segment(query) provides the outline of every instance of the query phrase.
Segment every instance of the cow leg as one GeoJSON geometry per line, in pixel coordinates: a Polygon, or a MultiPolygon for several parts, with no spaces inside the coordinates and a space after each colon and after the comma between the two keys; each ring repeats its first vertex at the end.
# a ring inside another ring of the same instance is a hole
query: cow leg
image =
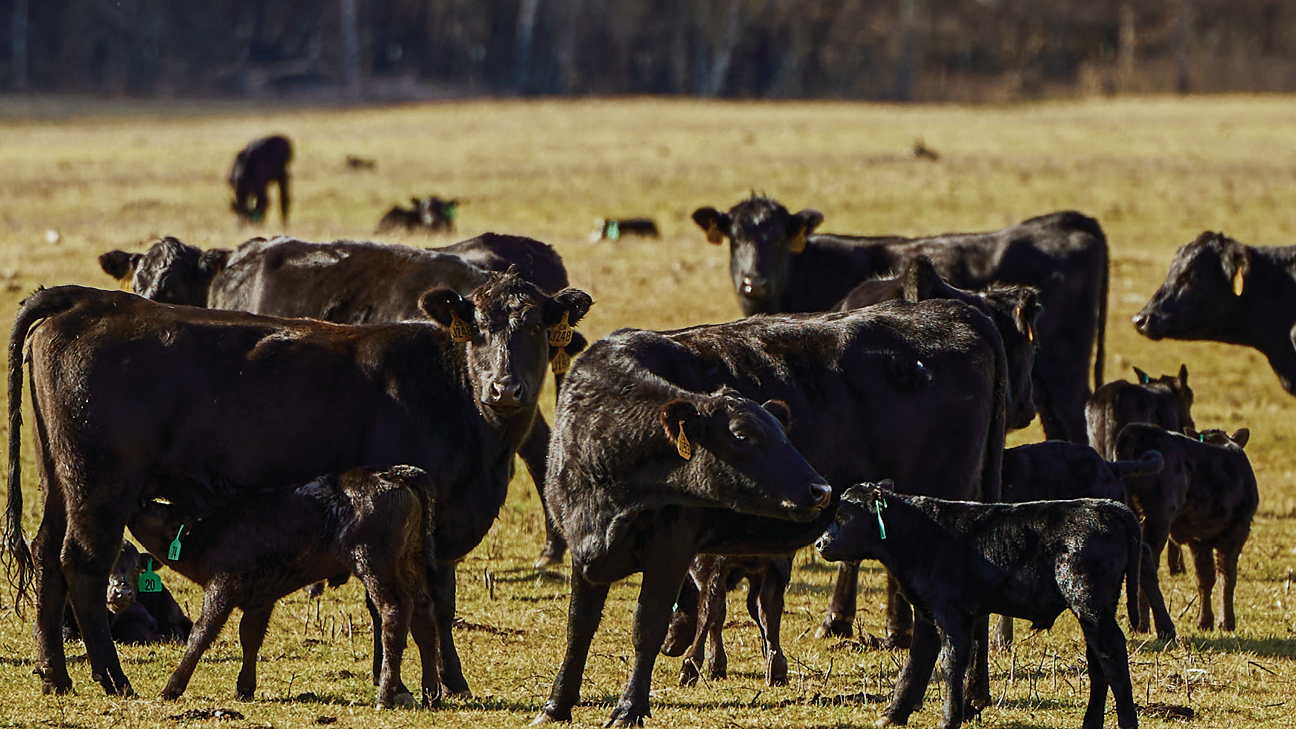
{"type": "MultiPolygon", "coordinates": [[[[374,603],[368,588],[366,588],[366,606],[370,614],[373,639],[372,683],[375,687],[380,686],[384,662],[384,635],[381,629],[382,617],[374,603]]],[[[396,689],[397,693],[409,693],[408,689],[399,680],[396,689]]]]}
{"type": "Polygon", "coordinates": [[[236,693],[241,700],[252,700],[255,694],[256,684],[256,664],[259,651],[263,643],[273,608],[273,603],[266,607],[254,609],[245,609],[239,625],[240,642],[242,649],[242,665],[236,684],[236,693]]]}
{"type": "Polygon", "coordinates": [[[1143,523],[1143,537],[1150,550],[1150,557],[1144,554],[1140,566],[1140,618],[1137,631],[1146,632],[1151,624],[1155,625],[1158,638],[1165,640],[1172,640],[1177,636],[1172,620],[1164,603],[1164,599],[1159,586],[1158,567],[1162,551],[1168,540],[1168,526],[1148,520],[1143,523]],[[1148,621],[1150,611],[1152,620],[1148,621]]]}
{"type": "Polygon", "coordinates": [[[761,583],[759,597],[760,624],[764,641],[766,664],[766,680],[768,685],[773,686],[786,685],[788,670],[787,660],[781,648],[781,620],[784,610],[784,594],[790,578],[791,559],[779,559],[772,561],[761,583]]]}
{"type": "Polygon", "coordinates": [[[133,696],[134,692],[122,669],[111,634],[107,607],[105,599],[109,573],[120,552],[124,518],[118,525],[113,519],[114,515],[103,515],[99,537],[86,544],[71,533],[64,542],[62,561],[69,594],[90,663],[93,679],[98,682],[108,695],[133,696]]]}
{"type": "Polygon", "coordinates": [[[1079,621],[1086,640],[1088,665],[1091,689],[1082,729],[1102,729],[1107,689],[1110,687],[1115,704],[1119,728],[1126,729],[1138,726],[1129,670],[1125,636],[1121,631],[1114,614],[1099,618],[1097,623],[1083,619],[1079,621]]]}
{"type": "Polygon", "coordinates": [[[415,591],[421,593],[414,602],[410,625],[410,631],[419,649],[422,668],[422,707],[427,708],[440,708],[442,704],[441,687],[438,676],[439,652],[439,640],[433,603],[425,591],[415,591]]]}
{"type": "Polygon", "coordinates": [[[1215,580],[1214,549],[1195,539],[1189,546],[1193,555],[1196,577],[1199,607],[1198,628],[1204,631],[1211,631],[1214,627],[1214,617],[1212,601],[1212,597],[1215,580]]]}
{"type": "Polygon", "coordinates": [[[898,585],[893,576],[888,573],[885,587],[887,606],[887,629],[886,646],[896,648],[906,648],[911,645],[914,621],[912,608],[908,602],[898,591],[898,585]]]}
{"type": "Polygon", "coordinates": [[[46,486],[46,496],[42,521],[31,547],[35,559],[34,584],[36,596],[36,617],[34,629],[36,642],[35,673],[41,677],[43,694],[63,694],[72,690],[72,682],[67,671],[62,632],[63,618],[67,609],[68,585],[60,564],[60,557],[66,526],[64,505],[48,494],[53,490],[46,486]]]}
{"type": "Polygon", "coordinates": [[[440,681],[445,690],[453,695],[471,696],[471,692],[463,673],[461,664],[453,639],[452,628],[456,612],[456,600],[455,563],[438,563],[429,574],[439,634],[441,661],[440,681]]]}
{"type": "Polygon", "coordinates": [[[693,579],[685,579],[675,604],[667,636],[661,651],[663,655],[670,657],[683,656],[697,634],[699,591],[693,579]]]}
{"type": "MultiPolygon", "coordinates": [[[[1083,444],[1088,443],[1085,407],[1092,393],[1089,386],[1089,366],[1093,337],[1091,328],[1088,337],[1084,339],[1083,352],[1078,347],[1076,352],[1058,351],[1058,337],[1040,337],[1032,377],[1032,392],[1038,415],[1047,440],[1063,440],[1083,444]]],[[[1067,337],[1085,336],[1078,332],[1063,335],[1067,337]]]]}
{"type": "Polygon", "coordinates": [[[276,180],[278,188],[282,222],[286,226],[289,216],[290,199],[289,184],[289,175],[285,170],[276,180]]]}
{"type": "Polygon", "coordinates": [[[228,597],[230,591],[225,585],[214,582],[209,584],[204,596],[202,611],[192,630],[184,655],[162,691],[161,698],[169,700],[175,699],[183,694],[201,657],[218,636],[234,607],[228,597]]]}
{"type": "Polygon", "coordinates": [[[705,634],[709,645],[708,668],[708,678],[715,680],[727,678],[727,655],[723,640],[723,628],[727,618],[727,586],[725,576],[719,576],[717,593],[707,620],[705,634]]]}
{"type": "Polygon", "coordinates": [[[857,603],[859,562],[838,562],[838,571],[828,613],[816,631],[816,637],[843,637],[848,638],[852,636],[857,603]]]}
{"type": "Polygon", "coordinates": [[[601,620],[603,608],[609,591],[609,585],[596,585],[589,582],[583,577],[577,567],[573,566],[571,578],[572,593],[569,604],[566,651],[549,698],[533,724],[538,724],[571,720],[571,709],[579,700],[579,692],[591,642],[601,620]]]}
{"type": "Polygon", "coordinates": [[[998,650],[1008,650],[1012,646],[1014,632],[1013,617],[999,615],[996,623],[995,632],[991,640],[994,647],[998,650]]]}
{"type": "Polygon", "coordinates": [[[963,723],[964,709],[964,677],[968,675],[973,651],[973,626],[969,623],[978,621],[971,621],[964,623],[955,621],[941,625],[940,634],[942,649],[940,653],[941,664],[946,686],[946,691],[943,712],[943,729],[956,729],[963,723]]]}
{"type": "Polygon", "coordinates": [[[413,610],[413,600],[408,594],[384,589],[384,585],[369,577],[369,592],[381,616],[381,630],[384,652],[376,702],[377,708],[391,708],[395,706],[413,706],[415,702],[413,696],[404,686],[401,680],[401,667],[413,610]]]}
{"type": "Polygon", "coordinates": [[[631,675],[618,702],[607,721],[606,726],[637,726],[650,715],[649,698],[653,665],[666,634],[674,598],[687,574],[693,555],[690,545],[684,546],[673,544],[667,539],[660,538],[644,546],[643,554],[659,555],[651,562],[645,565],[634,621],[633,636],[635,659],[631,675]]]}
{"type": "Polygon", "coordinates": [[[966,670],[964,695],[966,700],[964,708],[964,715],[978,714],[992,702],[989,687],[988,662],[988,649],[989,615],[981,615],[973,621],[970,635],[971,651],[966,670]]]}
{"type": "Polygon", "coordinates": [[[518,455],[523,461],[536,487],[545,521],[546,541],[541,553],[534,564],[535,569],[544,570],[560,566],[567,547],[565,539],[549,513],[544,488],[548,451],[551,431],[542,414],[537,413],[526,437],[518,449],[518,455]]]}
{"type": "MultiPolygon", "coordinates": [[[[701,586],[696,603],[696,619],[694,635],[683,657],[679,680],[680,686],[690,686],[695,684],[699,677],[708,637],[711,633],[717,606],[723,609],[725,598],[724,592],[725,588],[722,572],[724,558],[708,555],[698,556],[694,563],[695,579],[701,586]]],[[[686,579],[685,584],[695,581],[692,579],[686,579]]]]}
{"type": "Polygon", "coordinates": [[[1182,551],[1179,545],[1172,541],[1167,543],[1166,550],[1168,571],[1170,575],[1180,575],[1186,572],[1185,564],[1182,551]]]}
{"type": "Polygon", "coordinates": [[[891,724],[903,725],[921,702],[941,648],[941,641],[934,623],[926,616],[918,615],[914,625],[912,645],[908,657],[898,676],[889,704],[877,726],[885,726],[891,724]]]}
{"type": "Polygon", "coordinates": [[[1216,550],[1216,570],[1221,582],[1221,618],[1217,625],[1221,630],[1232,631],[1236,628],[1236,620],[1234,612],[1234,595],[1237,577],[1237,564],[1241,549],[1231,549],[1227,551],[1221,550],[1216,550]]]}

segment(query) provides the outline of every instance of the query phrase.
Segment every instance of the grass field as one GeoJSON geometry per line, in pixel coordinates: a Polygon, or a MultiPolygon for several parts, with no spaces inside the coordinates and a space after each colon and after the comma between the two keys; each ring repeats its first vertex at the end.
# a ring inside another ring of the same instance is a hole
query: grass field
{"type": "MultiPolygon", "coordinates": [[[[1137,701],[1191,705],[1202,727],[1296,726],[1296,623],[1289,602],[1296,551],[1296,400],[1283,393],[1263,357],[1253,351],[1203,343],[1149,342],[1128,321],[1158,286],[1175,249],[1209,228],[1257,245],[1296,244],[1296,99],[1269,97],[1127,99],[977,108],[836,103],[734,103],[650,100],[473,102],[350,110],[257,109],[231,105],[138,107],[74,100],[25,103],[0,113],[0,321],[38,284],[116,285],[97,268],[96,255],[112,248],[139,250],[162,234],[204,247],[231,246],[263,231],[235,226],[225,177],[236,150],[253,137],[278,131],[295,142],[293,235],[308,239],[368,238],[385,209],[416,194],[462,197],[457,239],[489,230],[534,236],[559,248],[574,282],[597,302],[581,328],[592,340],[622,326],[664,328],[733,319],[740,314],[728,278],[726,249],[708,246],[688,216],[698,206],[728,207],[755,189],[795,209],[812,206],[825,214],[824,232],[921,234],[996,228],[1045,211],[1073,208],[1100,219],[1113,252],[1107,378],[1130,377],[1131,363],[1157,376],[1188,364],[1198,427],[1251,428],[1250,456],[1259,480],[1262,503],[1241,561],[1236,634],[1197,632],[1192,578],[1163,576],[1163,587],[1182,638],[1173,645],[1131,636],[1131,665],[1137,701]],[[586,242],[596,217],[655,216],[663,231],[661,241],[586,242]],[[906,152],[919,136],[942,156],[936,163],[910,159],[906,152]],[[348,171],[345,154],[376,158],[374,171],[348,171]]],[[[355,582],[314,602],[299,593],[281,603],[263,652],[257,700],[243,703],[232,698],[240,651],[232,629],[210,650],[183,699],[165,704],[155,697],[181,654],[178,646],[120,648],[126,669],[142,699],[105,699],[82,660],[71,663],[75,694],[44,698],[31,671],[32,627],[14,616],[12,595],[0,588],[0,726],[304,726],[336,720],[337,727],[518,726],[534,717],[547,694],[564,646],[567,584],[538,577],[529,567],[543,540],[543,524],[533,487],[521,471],[495,529],[459,568],[460,650],[475,699],[449,699],[441,712],[379,712],[371,708],[368,619],[355,582]],[[212,707],[237,710],[242,720],[193,719],[212,707]]],[[[830,587],[833,567],[805,551],[797,560],[783,627],[793,677],[786,688],[765,688],[756,629],[733,600],[729,680],[678,689],[678,660],[658,660],[650,726],[827,727],[872,724],[879,706],[825,706],[815,699],[862,691],[888,693],[903,655],[813,639],[830,587]]],[[[1078,726],[1087,696],[1081,636],[1072,617],[1045,634],[1020,629],[1015,650],[991,655],[994,704],[973,725],[1016,728],[1078,726]]],[[[630,623],[638,582],[615,586],[590,658],[576,723],[602,723],[629,672],[630,623]]],[[[866,569],[858,629],[881,634],[880,572],[866,569]]],[[[31,453],[23,454],[28,536],[39,522],[39,503],[31,453]]],[[[935,726],[940,702],[934,686],[912,726],[935,726]]],[[[163,577],[194,615],[199,592],[167,572],[163,577]]],[[[1043,437],[1035,426],[1010,438],[1015,445],[1043,437]]],[[[397,238],[392,241],[434,246],[453,239],[397,238]]],[[[413,652],[406,676],[419,673],[413,652]]],[[[1170,723],[1145,716],[1144,727],[1170,723]]]]}

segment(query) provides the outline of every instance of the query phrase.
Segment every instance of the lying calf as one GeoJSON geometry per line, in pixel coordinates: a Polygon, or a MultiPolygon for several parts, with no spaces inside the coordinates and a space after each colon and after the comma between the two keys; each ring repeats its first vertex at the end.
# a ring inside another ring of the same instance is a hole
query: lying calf
{"type": "Polygon", "coordinates": [[[427,565],[432,564],[433,487],[425,471],[409,466],[396,466],[386,470],[362,468],[323,477],[297,488],[255,493],[236,501],[197,523],[172,505],[147,501],[128,524],[134,537],[155,554],[180,555],[164,562],[175,571],[204,586],[203,611],[195,625],[184,656],[162,692],[166,700],[182,695],[202,654],[217,637],[234,607],[243,609],[240,634],[244,661],[236,684],[239,698],[252,698],[256,685],[256,659],[276,600],[315,582],[354,573],[363,582],[380,615],[384,654],[377,706],[412,705],[414,700],[401,684],[400,667],[407,634],[412,631],[423,660],[423,705],[440,705],[438,634],[426,580],[427,565]]]}
{"type": "MultiPolygon", "coordinates": [[[[153,592],[142,592],[138,590],[139,575],[151,566],[152,555],[140,553],[133,543],[124,542],[109,579],[106,597],[111,635],[115,643],[144,644],[168,641],[187,641],[192,624],[166,587],[158,583],[159,589],[153,592]]],[[[65,609],[63,632],[64,640],[80,640],[81,634],[70,603],[65,609]]]]}
{"type": "MultiPolygon", "coordinates": [[[[1251,523],[1258,506],[1258,488],[1254,473],[1243,448],[1250,438],[1248,429],[1240,429],[1231,437],[1216,429],[1199,434],[1189,429],[1183,434],[1171,432],[1151,425],[1136,423],[1124,427],[1117,440],[1116,451],[1118,455],[1151,449],[1161,452],[1167,466],[1161,473],[1128,480],[1129,503],[1142,520],[1145,539],[1157,559],[1169,539],[1189,546],[1194,558],[1199,600],[1198,628],[1233,630],[1236,623],[1233,601],[1239,555],[1248,538],[1251,523]],[[1221,614],[1217,622],[1212,609],[1212,590],[1217,578],[1222,582],[1221,614]]],[[[1147,627],[1148,607],[1140,605],[1140,627],[1147,627]]]]}
{"type": "Polygon", "coordinates": [[[1141,543],[1139,523],[1127,506],[1109,500],[1086,499],[1005,504],[981,504],[896,494],[885,481],[878,485],[862,484],[845,492],[834,523],[816,543],[817,550],[828,560],[877,559],[889,570],[919,615],[909,656],[878,726],[905,724],[922,699],[939,653],[946,682],[943,728],[957,728],[963,721],[963,679],[973,648],[973,621],[992,612],[1033,621],[1035,628],[1049,628],[1064,610],[1071,609],[1085,633],[1091,691],[1083,723],[1084,729],[1102,729],[1108,685],[1115,699],[1119,727],[1137,727],[1125,640],[1116,617],[1122,583],[1126,586],[1128,607],[1133,620],[1137,602],[1141,543]]]}

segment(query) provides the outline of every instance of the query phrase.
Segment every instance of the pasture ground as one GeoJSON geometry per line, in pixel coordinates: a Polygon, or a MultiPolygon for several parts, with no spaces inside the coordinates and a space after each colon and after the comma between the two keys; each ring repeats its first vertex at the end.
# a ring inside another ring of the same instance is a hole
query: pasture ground
{"type": "MultiPolygon", "coordinates": [[[[1199,427],[1251,428],[1249,454],[1259,479],[1262,504],[1241,562],[1236,634],[1197,631],[1192,577],[1162,578],[1182,639],[1174,645],[1131,635],[1131,667],[1137,701],[1189,705],[1200,727],[1296,726],[1296,636],[1290,603],[1296,540],[1296,400],[1283,393],[1262,356],[1250,350],[1202,343],[1153,342],[1140,338],[1128,321],[1160,283],[1175,249],[1210,228],[1252,244],[1296,244],[1296,99],[1277,97],[1105,99],[982,107],[665,100],[489,101],[346,110],[39,100],[0,106],[0,317],[7,322],[22,297],[40,284],[115,285],[97,268],[96,255],[112,248],[139,250],[163,234],[205,247],[230,246],[259,233],[280,233],[277,212],[263,229],[238,228],[228,208],[227,172],[237,149],[254,137],[278,131],[295,141],[293,235],[308,239],[369,238],[384,210],[417,194],[462,197],[456,238],[392,237],[397,242],[436,246],[488,230],[529,235],[557,245],[575,282],[597,301],[581,328],[592,340],[618,327],[669,328],[738,317],[723,248],[708,246],[688,216],[699,205],[727,208],[755,189],[793,208],[814,207],[825,213],[824,232],[921,234],[996,228],[1036,214],[1073,207],[1100,219],[1113,250],[1106,378],[1131,378],[1131,363],[1157,376],[1188,364],[1199,427]],[[661,241],[586,242],[596,217],[652,215],[663,229],[661,241]],[[937,163],[911,159],[907,151],[919,136],[942,156],[937,163]],[[375,171],[348,171],[347,153],[377,159],[375,171]]],[[[32,626],[13,615],[13,594],[0,587],[0,727],[333,726],[372,729],[417,726],[515,727],[530,721],[546,697],[564,646],[567,585],[531,571],[544,531],[533,486],[521,470],[495,529],[459,568],[460,649],[475,699],[449,699],[439,712],[375,711],[369,679],[369,626],[355,581],[315,602],[298,593],[280,604],[264,649],[256,701],[232,698],[240,648],[232,627],[208,653],[184,698],[169,704],[155,698],[180,655],[180,646],[120,648],[139,699],[105,698],[91,680],[80,643],[68,644],[75,694],[44,698],[32,673],[32,626]],[[202,719],[213,708],[234,709],[243,719],[202,719]]],[[[677,659],[658,659],[649,726],[826,727],[872,724],[879,705],[821,706],[824,696],[889,692],[903,654],[814,639],[834,569],[807,551],[798,556],[783,626],[792,675],[787,688],[764,687],[757,634],[738,599],[730,600],[730,679],[679,689],[677,659]]],[[[992,654],[993,705],[972,726],[1027,728],[1079,725],[1087,695],[1082,642],[1074,618],[1064,616],[1051,632],[1033,635],[1021,625],[1013,652],[992,654]]],[[[614,587],[589,659],[577,724],[602,723],[629,673],[630,623],[638,581],[614,587]]],[[[868,634],[881,634],[880,571],[866,570],[858,628],[868,634]]],[[[25,531],[34,534],[40,509],[29,436],[24,434],[25,531]]],[[[163,577],[193,615],[201,595],[174,575],[163,577]]],[[[912,726],[935,726],[940,702],[935,685],[912,726]]],[[[419,666],[413,650],[406,659],[407,682],[414,686],[419,666]]],[[[1010,438],[1015,445],[1043,437],[1035,426],[1010,438]]],[[[1144,716],[1144,727],[1171,723],[1144,716]]]]}

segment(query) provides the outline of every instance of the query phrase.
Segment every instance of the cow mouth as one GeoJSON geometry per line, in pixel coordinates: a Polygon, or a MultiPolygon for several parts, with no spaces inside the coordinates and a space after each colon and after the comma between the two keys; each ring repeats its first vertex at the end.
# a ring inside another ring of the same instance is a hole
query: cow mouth
{"type": "Polygon", "coordinates": [[[493,413],[503,417],[510,417],[520,412],[525,406],[521,403],[491,402],[485,403],[493,413]]]}

